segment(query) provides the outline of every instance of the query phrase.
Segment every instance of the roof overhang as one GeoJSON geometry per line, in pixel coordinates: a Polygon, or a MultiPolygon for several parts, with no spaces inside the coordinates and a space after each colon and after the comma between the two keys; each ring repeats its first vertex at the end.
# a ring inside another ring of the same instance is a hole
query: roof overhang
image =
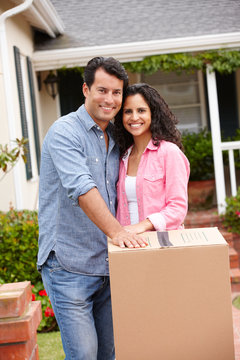
{"type": "MultiPolygon", "coordinates": [[[[64,26],[62,21],[56,11],[50,0],[33,0],[33,2],[29,8],[22,13],[25,18],[29,23],[33,27],[47,33],[50,37],[55,38],[59,34],[64,34],[64,26]]],[[[23,0],[13,0],[11,1],[17,5],[23,4],[23,0]]]]}
{"type": "Polygon", "coordinates": [[[69,68],[79,66],[85,66],[90,59],[96,56],[113,56],[122,62],[139,61],[148,56],[160,54],[187,52],[193,52],[210,50],[228,48],[236,49],[240,48],[240,32],[236,33],[232,33],[200,36],[159,40],[140,42],[136,42],[119,44],[100,46],[51,50],[35,51],[33,57],[34,66],[36,71],[40,71],[60,68],[65,67],[69,68]]]}

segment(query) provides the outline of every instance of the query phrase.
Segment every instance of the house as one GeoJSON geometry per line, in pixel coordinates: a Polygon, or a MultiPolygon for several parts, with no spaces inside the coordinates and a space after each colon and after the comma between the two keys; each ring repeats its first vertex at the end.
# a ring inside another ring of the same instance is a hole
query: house
{"type": "MultiPolygon", "coordinates": [[[[240,47],[240,5],[238,0],[201,0],[173,0],[169,2],[161,0],[141,1],[133,0],[116,2],[112,0],[96,0],[90,3],[85,0],[71,0],[67,2],[60,0],[0,0],[0,98],[1,122],[0,143],[4,144],[23,136],[29,139],[28,161],[26,165],[20,161],[17,165],[0,183],[0,210],[7,210],[10,204],[19,209],[24,208],[33,209],[37,208],[38,189],[38,180],[41,144],[49,127],[60,115],[76,109],[84,101],[81,90],[82,78],[81,68],[94,56],[114,56],[127,65],[141,65],[138,72],[129,72],[130,82],[148,82],[159,90],[179,119],[179,128],[194,131],[207,127],[212,128],[216,179],[219,213],[225,196],[222,150],[224,146],[231,152],[236,148],[240,149],[240,142],[228,145],[221,139],[220,130],[226,138],[234,134],[240,123],[240,63],[235,64],[229,74],[214,73],[208,65],[206,73],[200,68],[192,72],[183,71],[179,76],[175,71],[165,72],[159,68],[150,74],[143,70],[145,58],[167,54],[170,60],[172,54],[185,53],[188,60],[188,56],[200,54],[214,50],[227,49],[229,57],[232,51],[237,55],[240,47]],[[58,76],[59,94],[48,95],[45,81],[51,79],[54,74],[58,76]]],[[[233,194],[237,185],[234,181],[234,163],[231,178],[233,194]]],[[[154,69],[154,58],[146,65],[154,69]]]]}

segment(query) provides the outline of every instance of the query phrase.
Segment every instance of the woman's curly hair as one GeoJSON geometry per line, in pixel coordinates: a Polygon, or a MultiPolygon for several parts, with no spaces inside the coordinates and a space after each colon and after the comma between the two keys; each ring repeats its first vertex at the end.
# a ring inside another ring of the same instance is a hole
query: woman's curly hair
{"type": "Polygon", "coordinates": [[[144,99],[147,103],[151,111],[151,121],[150,130],[152,134],[152,139],[155,146],[159,145],[161,140],[165,140],[171,142],[175,144],[183,151],[183,147],[181,141],[181,134],[176,125],[178,121],[175,115],[172,113],[167,104],[157,91],[157,90],[147,84],[143,83],[138,83],[140,84],[135,84],[128,87],[123,100],[123,104],[119,112],[115,118],[115,125],[114,136],[115,140],[119,147],[120,151],[120,155],[123,156],[128,148],[134,143],[133,136],[124,128],[122,120],[123,112],[123,106],[125,101],[127,97],[138,94],[142,95],[144,99]]]}

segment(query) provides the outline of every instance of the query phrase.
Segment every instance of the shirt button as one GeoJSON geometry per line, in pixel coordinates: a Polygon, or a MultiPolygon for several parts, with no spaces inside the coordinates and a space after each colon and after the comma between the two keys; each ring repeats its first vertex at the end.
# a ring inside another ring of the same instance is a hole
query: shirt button
{"type": "Polygon", "coordinates": [[[98,125],[97,129],[100,130],[100,127],[98,125]]]}
{"type": "Polygon", "coordinates": [[[106,260],[107,263],[109,260],[108,256],[105,260],[106,260]]]}
{"type": "Polygon", "coordinates": [[[103,139],[103,135],[102,136],[101,134],[100,139],[103,139]]]}
{"type": "Polygon", "coordinates": [[[112,205],[112,201],[110,201],[111,206],[112,205]]]}
{"type": "Polygon", "coordinates": [[[107,181],[106,181],[108,185],[109,183],[108,179],[107,181]]]}
{"type": "Polygon", "coordinates": [[[99,161],[97,157],[96,160],[97,163],[99,161]]]}

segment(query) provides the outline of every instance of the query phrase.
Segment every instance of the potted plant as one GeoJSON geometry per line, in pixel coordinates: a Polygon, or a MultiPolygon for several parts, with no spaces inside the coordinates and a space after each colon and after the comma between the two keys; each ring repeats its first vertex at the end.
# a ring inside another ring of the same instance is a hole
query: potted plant
{"type": "Polygon", "coordinates": [[[189,206],[190,209],[194,209],[205,208],[212,206],[215,189],[214,163],[213,158],[213,154],[211,132],[205,128],[197,133],[184,132],[182,135],[182,141],[184,148],[184,152],[188,159],[190,163],[190,176],[188,188],[189,206]]]}

